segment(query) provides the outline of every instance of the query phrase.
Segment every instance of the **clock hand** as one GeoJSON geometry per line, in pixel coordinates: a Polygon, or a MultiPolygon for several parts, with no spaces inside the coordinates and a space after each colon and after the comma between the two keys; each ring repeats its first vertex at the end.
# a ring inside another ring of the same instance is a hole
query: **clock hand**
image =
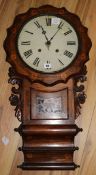
{"type": "Polygon", "coordinates": [[[47,41],[45,44],[46,45],[48,50],[49,50],[49,47],[51,43],[48,39],[46,35],[46,32],[42,26],[39,27],[42,29],[42,35],[43,33],[47,41]]]}
{"type": "Polygon", "coordinates": [[[41,27],[42,31],[42,35],[43,33],[48,43],[48,39],[46,35],[46,32],[42,26],[41,27]]]}
{"type": "Polygon", "coordinates": [[[51,44],[52,39],[54,38],[60,29],[62,29],[63,24],[61,24],[58,28],[58,29],[55,33],[51,38],[49,41],[48,39],[46,43],[45,43],[49,51],[49,47],[51,44]]]}
{"type": "Polygon", "coordinates": [[[45,37],[45,38],[47,41],[45,44],[47,47],[49,51],[49,41],[46,35],[46,32],[42,26],[42,25],[39,24],[37,20],[36,22],[34,22],[36,26],[40,29],[42,29],[42,33],[45,37]]]}
{"type": "Polygon", "coordinates": [[[62,28],[64,24],[64,23],[61,22],[58,27],[58,29],[54,35],[53,35],[49,41],[51,41],[56,35],[61,28],[62,30],[62,28]]]}
{"type": "Polygon", "coordinates": [[[48,42],[48,39],[46,35],[46,31],[44,29],[41,24],[40,25],[38,21],[35,21],[34,24],[38,27],[36,28],[42,29],[42,35],[43,33],[45,37],[48,42]]]}
{"type": "Polygon", "coordinates": [[[53,41],[52,40],[56,35],[60,29],[60,27],[56,32],[51,38],[49,41],[53,41]]]}
{"type": "Polygon", "coordinates": [[[42,32],[44,35],[47,41],[45,44],[46,45],[48,50],[49,50],[49,48],[51,44],[51,43],[48,39],[46,35],[46,32],[42,26],[41,25],[42,31],[42,32]]]}
{"type": "Polygon", "coordinates": [[[49,50],[49,48],[51,43],[48,39],[46,35],[46,32],[42,26],[41,27],[42,31],[42,35],[43,33],[47,41],[45,44],[48,50],[49,50]]]}
{"type": "Polygon", "coordinates": [[[51,44],[51,41],[56,35],[60,29],[60,27],[56,32],[51,38],[50,40],[46,40],[48,41],[45,43],[46,47],[47,45],[48,51],[51,44]]]}

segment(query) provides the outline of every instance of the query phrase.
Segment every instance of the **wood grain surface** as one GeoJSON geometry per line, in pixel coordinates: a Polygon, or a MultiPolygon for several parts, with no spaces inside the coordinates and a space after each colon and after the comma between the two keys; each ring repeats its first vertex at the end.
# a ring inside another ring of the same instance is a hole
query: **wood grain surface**
{"type": "Polygon", "coordinates": [[[95,32],[96,28],[96,0],[22,0],[24,1],[18,0],[0,0],[0,175],[39,175],[43,174],[46,175],[86,175],[84,174],[91,175],[96,175],[96,138],[95,140],[96,134],[96,77],[96,36],[95,32]],[[20,124],[14,116],[14,109],[9,103],[8,99],[11,93],[11,85],[8,84],[8,71],[9,65],[6,61],[6,55],[3,47],[3,43],[6,36],[6,30],[12,23],[16,15],[27,11],[31,7],[38,7],[45,4],[49,4],[58,7],[66,7],[69,11],[77,14],[80,18],[83,24],[89,28],[88,33],[92,41],[92,48],[90,52],[90,60],[87,64],[88,72],[87,77],[87,81],[85,84],[85,90],[87,95],[87,99],[81,110],[82,114],[76,121],[76,123],[78,126],[83,128],[83,132],[76,136],[75,145],[80,147],[79,151],[76,151],[74,157],[76,163],[81,165],[80,168],[75,171],[23,171],[17,168],[17,164],[21,163],[23,159],[22,153],[18,152],[17,148],[21,145],[21,139],[19,135],[12,130],[20,124]],[[8,144],[5,143],[6,139],[8,139],[8,144]],[[2,141],[2,137],[3,139],[5,141],[2,141]]]}

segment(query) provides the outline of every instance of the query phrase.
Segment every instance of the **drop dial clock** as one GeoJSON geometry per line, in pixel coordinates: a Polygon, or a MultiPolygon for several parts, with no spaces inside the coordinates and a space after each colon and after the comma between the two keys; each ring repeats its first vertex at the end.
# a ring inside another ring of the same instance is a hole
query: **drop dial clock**
{"type": "Polygon", "coordinates": [[[9,99],[12,106],[15,106],[15,115],[21,123],[19,127],[14,130],[21,135],[23,145],[18,149],[23,152],[24,158],[23,163],[17,167],[24,169],[25,170],[54,170],[75,170],[75,168],[80,167],[74,161],[73,156],[75,150],[78,150],[78,144],[76,147],[74,143],[74,138],[78,132],[83,131],[75,123],[75,119],[79,116],[80,112],[81,106],[85,101],[86,96],[84,91],[84,87],[83,83],[86,79],[86,73],[87,73],[85,64],[89,59],[89,51],[91,47],[91,42],[87,33],[87,28],[82,25],[80,19],[76,15],[69,12],[64,8],[58,8],[47,5],[36,8],[31,8],[26,13],[17,15],[11,27],[7,31],[7,36],[4,43],[4,47],[7,55],[6,60],[13,66],[9,68],[9,82],[13,85],[17,84],[18,86],[12,88],[12,93],[9,99]]]}

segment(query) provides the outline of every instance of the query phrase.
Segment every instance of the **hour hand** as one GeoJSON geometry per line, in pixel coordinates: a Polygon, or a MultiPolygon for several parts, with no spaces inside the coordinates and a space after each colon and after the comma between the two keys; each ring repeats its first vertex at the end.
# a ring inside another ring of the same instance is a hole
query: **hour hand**
{"type": "Polygon", "coordinates": [[[46,32],[42,26],[41,27],[42,31],[42,35],[43,33],[48,43],[48,39],[46,35],[46,32]]]}
{"type": "Polygon", "coordinates": [[[38,27],[36,28],[42,29],[42,33],[45,37],[48,42],[48,39],[46,35],[46,31],[44,29],[41,24],[40,25],[38,21],[35,21],[34,24],[38,27]]]}

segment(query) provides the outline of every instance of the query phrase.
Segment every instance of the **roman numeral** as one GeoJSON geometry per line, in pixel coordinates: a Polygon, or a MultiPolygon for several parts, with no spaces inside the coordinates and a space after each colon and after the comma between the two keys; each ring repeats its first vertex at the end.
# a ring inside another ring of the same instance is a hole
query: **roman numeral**
{"type": "Polygon", "coordinates": [[[64,33],[65,36],[73,32],[72,31],[70,28],[68,31],[64,33]]]}
{"type": "Polygon", "coordinates": [[[67,41],[67,45],[76,45],[76,41],[67,41]]]}
{"type": "Polygon", "coordinates": [[[51,69],[52,65],[51,65],[50,61],[48,61],[44,64],[44,68],[47,69],[51,69]]]}
{"type": "Polygon", "coordinates": [[[62,28],[64,24],[62,21],[61,21],[59,25],[58,26],[59,29],[63,29],[62,28]]]}
{"type": "Polygon", "coordinates": [[[38,21],[35,21],[34,23],[39,29],[41,26],[38,21]]]}
{"type": "Polygon", "coordinates": [[[30,45],[32,43],[29,41],[23,41],[22,40],[21,45],[30,45]]]}
{"type": "Polygon", "coordinates": [[[24,51],[24,56],[27,58],[32,55],[32,50],[31,49],[29,50],[25,52],[24,51]]]}
{"type": "Polygon", "coordinates": [[[47,26],[51,26],[51,18],[46,18],[46,24],[47,26]]]}
{"type": "Polygon", "coordinates": [[[29,31],[25,31],[26,33],[33,34],[33,33],[29,31]]]}
{"type": "Polygon", "coordinates": [[[65,50],[64,55],[65,55],[70,58],[73,56],[73,53],[69,52],[70,51],[65,50]]]}
{"type": "Polygon", "coordinates": [[[35,65],[37,68],[40,61],[40,59],[38,57],[34,60],[33,65],[35,65]]]}
{"type": "Polygon", "coordinates": [[[61,65],[65,65],[64,64],[59,58],[58,60],[61,65]]]}

